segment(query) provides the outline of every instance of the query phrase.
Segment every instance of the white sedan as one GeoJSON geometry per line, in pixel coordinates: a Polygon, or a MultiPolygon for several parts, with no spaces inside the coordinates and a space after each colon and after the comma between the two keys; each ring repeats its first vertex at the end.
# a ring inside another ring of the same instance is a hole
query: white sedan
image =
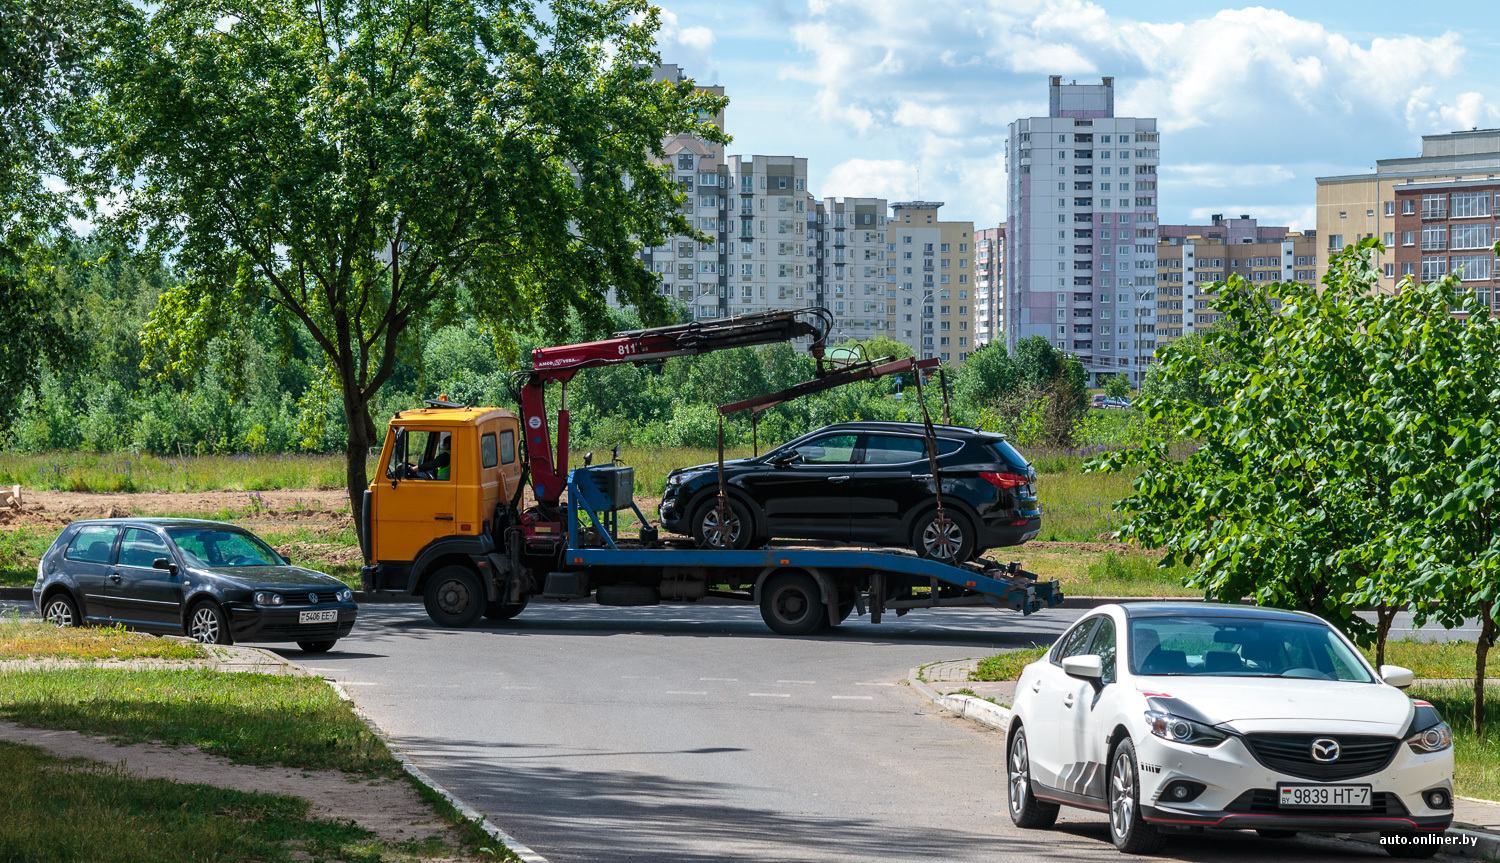
{"type": "Polygon", "coordinates": [[[1289,837],[1301,830],[1381,833],[1391,857],[1429,857],[1439,849],[1431,840],[1452,822],[1453,757],[1450,731],[1432,705],[1405,696],[1413,672],[1384,665],[1377,674],[1343,635],[1314,615],[1235,605],[1144,603],[1102,606],[1081,620],[1019,678],[1007,744],[1009,810],[1020,828],[1050,828],[1062,804],[1108,813],[1114,844],[1128,854],[1159,851],[1164,832],[1175,828],[1255,829],[1266,837],[1289,837]]]}

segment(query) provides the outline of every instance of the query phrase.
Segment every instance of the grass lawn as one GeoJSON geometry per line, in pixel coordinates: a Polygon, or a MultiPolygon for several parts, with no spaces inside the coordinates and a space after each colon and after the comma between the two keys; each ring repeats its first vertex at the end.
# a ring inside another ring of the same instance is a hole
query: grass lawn
{"type": "MultiPolygon", "coordinates": [[[[55,452],[38,454],[0,453],[0,485],[19,484],[28,488],[83,492],[185,492],[222,489],[250,491],[276,489],[307,489],[342,486],[345,481],[345,459],[343,455],[251,455],[162,457],[125,452],[115,453],[55,452]]],[[[368,463],[372,474],[375,460],[372,456],[368,463]]]]}
{"type": "Polygon", "coordinates": [[[37,659],[116,660],[143,659],[195,659],[204,656],[203,650],[197,645],[130,631],[122,626],[106,627],[59,627],[23,621],[17,616],[0,616],[0,660],[37,659]]]}
{"type": "Polygon", "coordinates": [[[56,537],[56,532],[27,528],[0,531],[0,586],[30,586],[35,582],[39,560],[56,537]]]}
{"type": "Polygon", "coordinates": [[[0,718],[26,725],[96,733],[129,743],[155,739],[174,745],[190,744],[241,763],[274,764],[303,769],[335,769],[370,775],[395,775],[400,769],[380,739],[373,735],[326,684],[319,679],[192,670],[89,669],[12,672],[0,676],[0,718]]]}
{"type": "Polygon", "coordinates": [[[1122,544],[1119,552],[1105,552],[1064,549],[1042,550],[1038,547],[1023,546],[1012,549],[997,549],[990,556],[1003,560],[1019,559],[1026,569],[1037,574],[1043,580],[1059,579],[1065,596],[1202,596],[1202,592],[1184,587],[1181,581],[1186,570],[1181,566],[1166,570],[1157,568],[1158,554],[1146,553],[1122,544]]]}
{"type": "MultiPolygon", "coordinates": [[[[1475,672],[1476,646],[1474,642],[1461,641],[1445,642],[1426,642],[1403,640],[1386,642],[1385,664],[1407,667],[1414,671],[1417,678],[1453,678],[1471,680],[1475,672]]],[[[1488,677],[1500,677],[1500,646],[1492,646],[1487,656],[1486,667],[1488,677]]],[[[1374,646],[1362,649],[1368,661],[1373,665],[1375,660],[1374,646]]]]}
{"type": "Polygon", "coordinates": [[[5,830],[0,830],[0,859],[44,863],[85,860],[118,863],[159,863],[256,860],[271,863],[296,860],[378,861],[399,859],[412,853],[446,854],[447,848],[389,847],[353,823],[309,819],[307,802],[295,797],[252,793],[134,776],[109,765],[78,759],[62,761],[35,747],[0,742],[0,773],[6,780],[5,830]]]}

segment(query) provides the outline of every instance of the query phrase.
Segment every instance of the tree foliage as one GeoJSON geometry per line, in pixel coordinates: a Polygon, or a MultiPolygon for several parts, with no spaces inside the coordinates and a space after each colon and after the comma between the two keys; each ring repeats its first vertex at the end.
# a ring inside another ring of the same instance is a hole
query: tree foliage
{"type": "Polygon", "coordinates": [[[146,330],[146,345],[173,373],[192,374],[216,336],[264,311],[278,328],[305,331],[322,354],[346,419],[349,494],[358,513],[367,450],[377,437],[369,406],[422,336],[441,325],[467,318],[483,323],[501,341],[531,324],[556,335],[573,312],[594,328],[606,323],[604,293],[610,288],[652,320],[666,315],[665,301],[636,255],[639,245],[693,230],[680,212],[678,188],[657,165],[663,139],[686,131],[715,142],[725,138],[705,117],[720,110],[723,99],[695,92],[692,84],[651,81],[657,12],[640,0],[536,4],[522,0],[314,0],[274,0],[249,6],[218,0],[175,0],[145,7],[115,0],[106,19],[106,46],[89,68],[97,93],[83,138],[94,167],[115,182],[123,201],[109,225],[127,235],[143,232],[154,249],[171,254],[182,282],[163,295],[146,330]]]}
{"type": "Polygon", "coordinates": [[[1199,442],[1199,450],[1183,460],[1170,457],[1163,442],[1103,457],[1092,466],[1102,470],[1140,469],[1132,495],[1116,505],[1130,516],[1119,535],[1169,551],[1166,560],[1197,564],[1191,580],[1216,598],[1312,611],[1365,641],[1374,633],[1356,611],[1361,606],[1413,607],[1418,623],[1433,619],[1450,626],[1477,616],[1482,625],[1476,682],[1476,727],[1482,728],[1484,656],[1493,638],[1500,573],[1500,514],[1495,507],[1500,451],[1500,320],[1453,275],[1428,285],[1405,284],[1394,294],[1381,293],[1370,253],[1381,245],[1368,239],[1333,258],[1321,287],[1295,283],[1257,284],[1235,277],[1211,304],[1224,315],[1224,325],[1203,336],[1202,345],[1167,354],[1157,371],[1158,386],[1135,403],[1150,417],[1199,442]],[[1203,358],[1216,353],[1222,360],[1209,366],[1203,358]]]}

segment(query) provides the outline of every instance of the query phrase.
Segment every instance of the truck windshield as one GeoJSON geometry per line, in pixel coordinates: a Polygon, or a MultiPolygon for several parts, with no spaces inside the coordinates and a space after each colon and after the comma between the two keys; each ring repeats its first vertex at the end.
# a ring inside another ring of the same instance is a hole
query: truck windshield
{"type": "Polygon", "coordinates": [[[182,528],[168,531],[170,537],[191,564],[209,567],[283,566],[281,557],[262,541],[250,534],[234,530],[211,528],[182,528]]]}

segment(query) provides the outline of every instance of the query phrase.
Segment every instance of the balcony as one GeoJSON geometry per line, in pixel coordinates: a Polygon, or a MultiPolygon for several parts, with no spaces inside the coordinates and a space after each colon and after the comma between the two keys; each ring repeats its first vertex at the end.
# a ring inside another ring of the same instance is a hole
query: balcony
{"type": "Polygon", "coordinates": [[[1424,238],[1421,244],[1421,251],[1443,251],[1448,248],[1446,238],[1438,239],[1430,239],[1424,238]]]}
{"type": "Polygon", "coordinates": [[[1421,211],[1420,219],[1425,220],[1446,219],[1448,214],[1447,206],[1441,206],[1429,207],[1424,205],[1421,211]]]}

